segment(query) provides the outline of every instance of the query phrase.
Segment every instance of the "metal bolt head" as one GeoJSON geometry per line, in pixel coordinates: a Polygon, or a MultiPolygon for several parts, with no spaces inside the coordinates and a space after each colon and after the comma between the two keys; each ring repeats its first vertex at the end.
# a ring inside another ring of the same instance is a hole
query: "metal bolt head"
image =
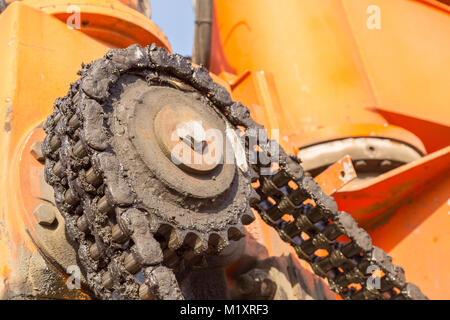
{"type": "Polygon", "coordinates": [[[45,161],[45,158],[42,151],[42,143],[38,141],[35,141],[31,147],[31,153],[35,158],[38,161],[42,163],[45,161]]]}
{"type": "Polygon", "coordinates": [[[390,167],[392,166],[392,162],[389,160],[384,160],[380,163],[380,167],[382,168],[386,168],[385,169],[390,167]]]}
{"type": "Polygon", "coordinates": [[[355,167],[359,169],[365,167],[367,165],[366,161],[362,160],[358,160],[354,165],[355,167]]]}
{"type": "Polygon", "coordinates": [[[33,215],[37,218],[39,224],[45,226],[49,226],[53,224],[56,218],[55,212],[53,207],[47,204],[41,204],[33,211],[33,215]]]}

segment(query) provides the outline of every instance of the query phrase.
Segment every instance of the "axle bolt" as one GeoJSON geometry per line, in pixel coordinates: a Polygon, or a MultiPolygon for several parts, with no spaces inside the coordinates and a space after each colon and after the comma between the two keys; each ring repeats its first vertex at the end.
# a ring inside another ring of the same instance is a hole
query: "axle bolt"
{"type": "Polygon", "coordinates": [[[33,212],[34,215],[38,220],[39,225],[48,226],[52,225],[56,218],[54,210],[50,205],[44,204],[40,204],[33,212]]]}
{"type": "Polygon", "coordinates": [[[44,163],[45,159],[45,158],[42,151],[42,143],[38,141],[34,142],[31,148],[31,152],[35,159],[41,163],[44,163]]]}

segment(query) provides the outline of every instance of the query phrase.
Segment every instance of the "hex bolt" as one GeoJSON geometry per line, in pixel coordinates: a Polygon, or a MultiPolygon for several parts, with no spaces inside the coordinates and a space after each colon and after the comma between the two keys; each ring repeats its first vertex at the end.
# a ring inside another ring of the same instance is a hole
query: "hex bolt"
{"type": "Polygon", "coordinates": [[[203,153],[208,145],[206,140],[196,140],[195,137],[192,136],[188,134],[187,134],[183,136],[180,136],[180,140],[182,141],[194,151],[203,153]]]}
{"type": "Polygon", "coordinates": [[[31,152],[35,159],[41,163],[44,163],[45,159],[45,158],[42,151],[42,143],[38,141],[37,141],[33,143],[31,147],[31,152]]]}
{"type": "Polygon", "coordinates": [[[386,169],[392,166],[392,162],[389,160],[383,160],[382,162],[381,160],[380,166],[381,168],[386,169]]]}
{"type": "Polygon", "coordinates": [[[37,218],[39,224],[43,226],[49,226],[53,224],[56,218],[55,212],[53,207],[47,204],[41,204],[33,211],[33,215],[37,218]]]}

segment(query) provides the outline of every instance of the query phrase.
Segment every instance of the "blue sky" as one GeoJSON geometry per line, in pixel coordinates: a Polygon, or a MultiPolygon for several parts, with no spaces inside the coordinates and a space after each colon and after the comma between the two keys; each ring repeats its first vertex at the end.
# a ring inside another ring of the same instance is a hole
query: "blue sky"
{"type": "Polygon", "coordinates": [[[194,10],[190,0],[150,0],[152,20],[159,26],[168,38],[174,52],[189,56],[192,56],[192,50],[194,30],[194,10]]]}

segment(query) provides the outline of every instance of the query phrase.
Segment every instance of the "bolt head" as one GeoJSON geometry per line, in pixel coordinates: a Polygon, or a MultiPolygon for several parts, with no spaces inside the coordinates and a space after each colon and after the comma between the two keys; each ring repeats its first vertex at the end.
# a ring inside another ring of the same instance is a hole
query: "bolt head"
{"type": "Polygon", "coordinates": [[[47,204],[41,204],[33,211],[33,215],[37,218],[39,224],[43,226],[49,226],[53,224],[56,218],[55,212],[53,207],[47,204]]]}
{"type": "Polygon", "coordinates": [[[45,158],[42,151],[42,143],[38,141],[35,141],[31,147],[31,153],[35,158],[38,161],[42,163],[45,161],[45,158]]]}

